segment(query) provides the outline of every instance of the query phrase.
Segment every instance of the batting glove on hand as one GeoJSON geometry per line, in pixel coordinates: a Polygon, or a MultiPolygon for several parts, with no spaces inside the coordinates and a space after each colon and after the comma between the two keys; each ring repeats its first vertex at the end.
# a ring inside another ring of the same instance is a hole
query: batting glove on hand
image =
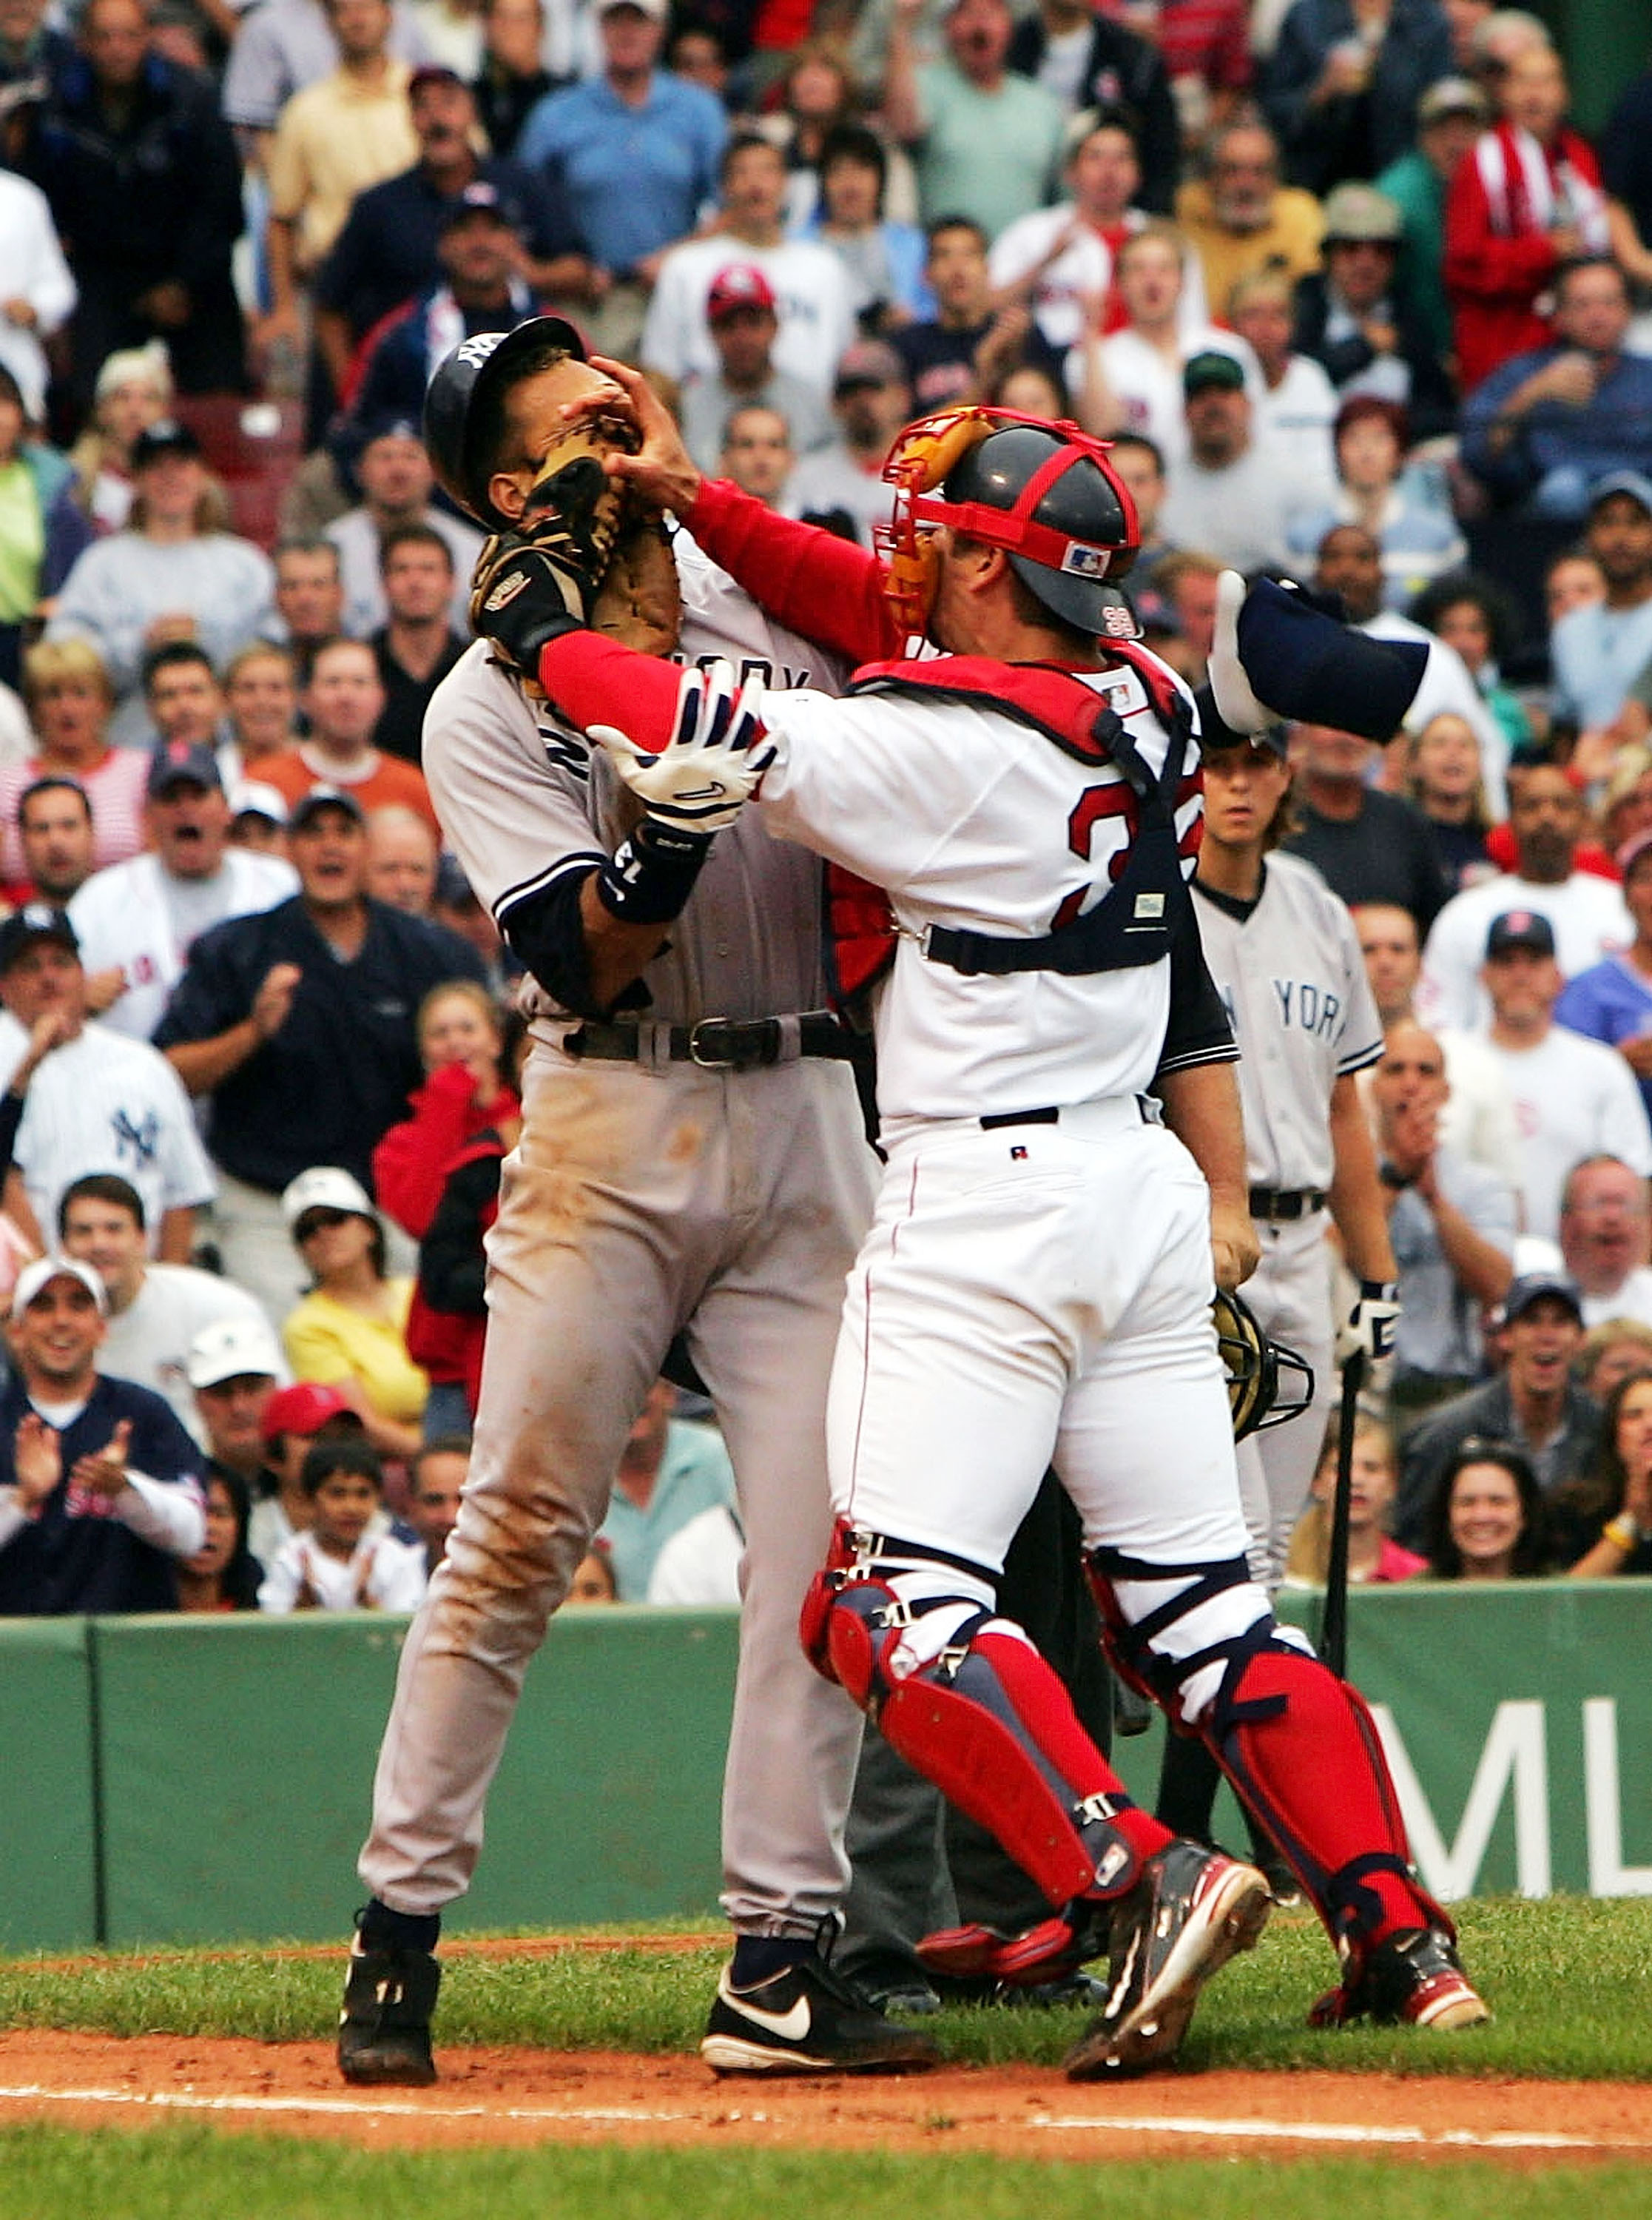
{"type": "Polygon", "coordinates": [[[523,546],[502,550],[492,561],[489,575],[479,573],[471,602],[471,619],[476,633],[494,643],[511,664],[529,678],[536,676],[542,649],[564,633],[586,626],[586,584],[577,572],[542,547],[523,546]]]}
{"type": "Polygon", "coordinates": [[[1339,1363],[1345,1363],[1356,1355],[1373,1363],[1392,1355],[1396,1325],[1401,1313],[1395,1284],[1366,1281],[1361,1282],[1359,1296],[1345,1324],[1338,1331],[1335,1354],[1339,1363]]]}
{"type": "Polygon", "coordinates": [[[645,751],[620,728],[606,725],[591,726],[587,736],[604,749],[620,777],[644,805],[647,817],[688,835],[707,839],[735,821],[775,755],[773,745],[762,745],[762,682],[753,677],[737,690],[732,666],[720,660],[707,669],[686,671],[680,689],[677,729],[667,746],[658,753],[645,751]]]}

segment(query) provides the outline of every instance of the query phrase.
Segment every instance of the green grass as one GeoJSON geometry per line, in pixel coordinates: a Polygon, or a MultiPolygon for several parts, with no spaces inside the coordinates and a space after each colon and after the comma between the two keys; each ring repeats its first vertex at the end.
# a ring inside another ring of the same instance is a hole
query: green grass
{"type": "MultiPolygon", "coordinates": [[[[1646,2011],[1646,1966],[1652,1961],[1652,1901],[1555,1898],[1542,1901],[1480,1900],[1460,1908],[1465,1958],[1497,2013],[1493,2026],[1453,2039],[1360,2027],[1319,2034],[1305,2027],[1306,2006],[1334,1977],[1333,1961],[1318,1925],[1305,1915],[1276,1917],[1258,1949],[1228,1969],[1209,1991],[1183,2052],[1188,2066],[1652,2080],[1652,2015],[1646,2011]]],[[[324,2039],[334,2026],[343,1958],[245,1949],[204,1955],[178,1951],[99,1956],[66,1965],[42,1959],[0,1961],[0,2028],[47,2027],[130,2034],[238,2035],[269,2040],[324,2039]]],[[[439,2047],[524,2042],[549,2049],[689,2054],[696,2045],[721,1952],[686,1940],[681,1948],[633,1949],[617,1939],[613,1948],[534,1956],[456,1955],[449,1961],[437,2023],[439,2047]]],[[[958,2062],[1056,2064],[1083,2020],[1078,2013],[955,2010],[932,2024],[947,2057],[958,2062]]]]}
{"type": "Polygon", "coordinates": [[[1200,2161],[1042,2164],[974,2155],[782,2154],[743,2148],[716,2152],[564,2148],[553,2150],[377,2152],[192,2130],[80,2135],[31,2127],[0,2133],[0,2220],[339,2220],[339,2215],[392,2215],[395,2220],[499,2220],[505,2215],[548,2215],[558,2220],[789,2220],[813,2211],[881,2217],[921,2209],[924,2203],[981,2220],[1095,2220],[1099,2211],[1162,2215],[1173,2220],[1324,2220],[1328,2212],[1381,2215],[1381,2220],[1558,2220],[1587,2206],[1590,2220],[1644,2220],[1648,2185],[1643,2169],[1621,2164],[1556,2167],[1535,2174],[1461,2162],[1387,2165],[1378,2173],[1368,2161],[1312,2160],[1254,2165],[1200,2161]]]}

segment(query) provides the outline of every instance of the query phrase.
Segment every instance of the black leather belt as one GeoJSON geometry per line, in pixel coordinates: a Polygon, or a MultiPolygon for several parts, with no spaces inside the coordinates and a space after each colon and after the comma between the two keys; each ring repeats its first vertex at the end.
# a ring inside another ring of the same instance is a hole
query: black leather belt
{"type": "Polygon", "coordinates": [[[1061,1113],[1058,1106],[1045,1106],[1026,1110],[981,1115],[978,1122],[982,1129],[989,1131],[1020,1126],[1058,1124],[1061,1113]]]}
{"type": "Polygon", "coordinates": [[[656,1059],[690,1063],[705,1069],[746,1069],[776,1065],[804,1057],[849,1058],[852,1052],[850,1035],[828,1012],[814,1012],[745,1020],[708,1017],[690,1026],[589,1021],[563,1040],[564,1053],[580,1059],[648,1062],[656,1059]]]}
{"type": "Polygon", "coordinates": [[[1249,1209],[1252,1219],[1270,1222],[1296,1221],[1323,1208],[1327,1200],[1326,1191],[1311,1188],[1283,1190],[1264,1187],[1251,1187],[1249,1191],[1249,1209]]]}

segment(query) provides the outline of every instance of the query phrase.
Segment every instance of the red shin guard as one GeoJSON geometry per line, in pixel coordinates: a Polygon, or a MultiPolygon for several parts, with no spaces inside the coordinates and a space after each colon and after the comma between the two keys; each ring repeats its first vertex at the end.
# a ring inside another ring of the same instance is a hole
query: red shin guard
{"type": "Polygon", "coordinates": [[[1219,1715],[1204,1737],[1237,1790],[1278,1845],[1336,1938],[1351,1931],[1368,1945],[1400,1930],[1441,1924],[1443,1915],[1409,1875],[1409,1849],[1398,1801],[1370,1712],[1357,1692],[1317,1661],[1293,1649],[1270,1647],[1252,1652],[1231,1688],[1214,1708],[1219,1715]]]}
{"type": "Polygon", "coordinates": [[[1132,1886],[1142,1861],[1171,1838],[1156,1820],[1131,1803],[1122,1784],[1083,1730],[1057,1676],[1030,1645],[1016,1637],[982,1631],[953,1671],[932,1666],[892,1687],[876,1712],[884,1738],[968,1815],[989,1830],[1057,1909],[1082,1894],[1111,1897],[1132,1886]],[[1081,1807],[1096,1799],[1094,1821],[1084,1820],[1081,1807]]]}

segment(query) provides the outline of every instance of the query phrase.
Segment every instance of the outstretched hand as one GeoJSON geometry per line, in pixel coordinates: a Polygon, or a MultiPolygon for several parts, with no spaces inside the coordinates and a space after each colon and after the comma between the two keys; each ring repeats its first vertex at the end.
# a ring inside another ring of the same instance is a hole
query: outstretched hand
{"type": "Polygon", "coordinates": [[[647,816],[689,837],[708,837],[733,823],[774,757],[774,747],[757,745],[763,739],[761,681],[751,678],[737,689],[732,668],[720,659],[705,670],[689,670],[680,685],[676,729],[663,751],[646,751],[619,727],[603,724],[588,727],[588,737],[604,749],[621,780],[643,804],[647,816]]]}
{"type": "MultiPolygon", "coordinates": [[[[642,373],[614,359],[593,355],[589,366],[612,378],[626,395],[625,406],[634,422],[641,442],[636,453],[613,452],[604,456],[604,469],[630,488],[646,505],[682,517],[694,506],[703,477],[687,452],[676,421],[642,373]]],[[[596,396],[580,396],[563,405],[562,415],[571,422],[597,410],[596,396]]],[[[614,406],[611,396],[605,405],[614,406]]]]}

